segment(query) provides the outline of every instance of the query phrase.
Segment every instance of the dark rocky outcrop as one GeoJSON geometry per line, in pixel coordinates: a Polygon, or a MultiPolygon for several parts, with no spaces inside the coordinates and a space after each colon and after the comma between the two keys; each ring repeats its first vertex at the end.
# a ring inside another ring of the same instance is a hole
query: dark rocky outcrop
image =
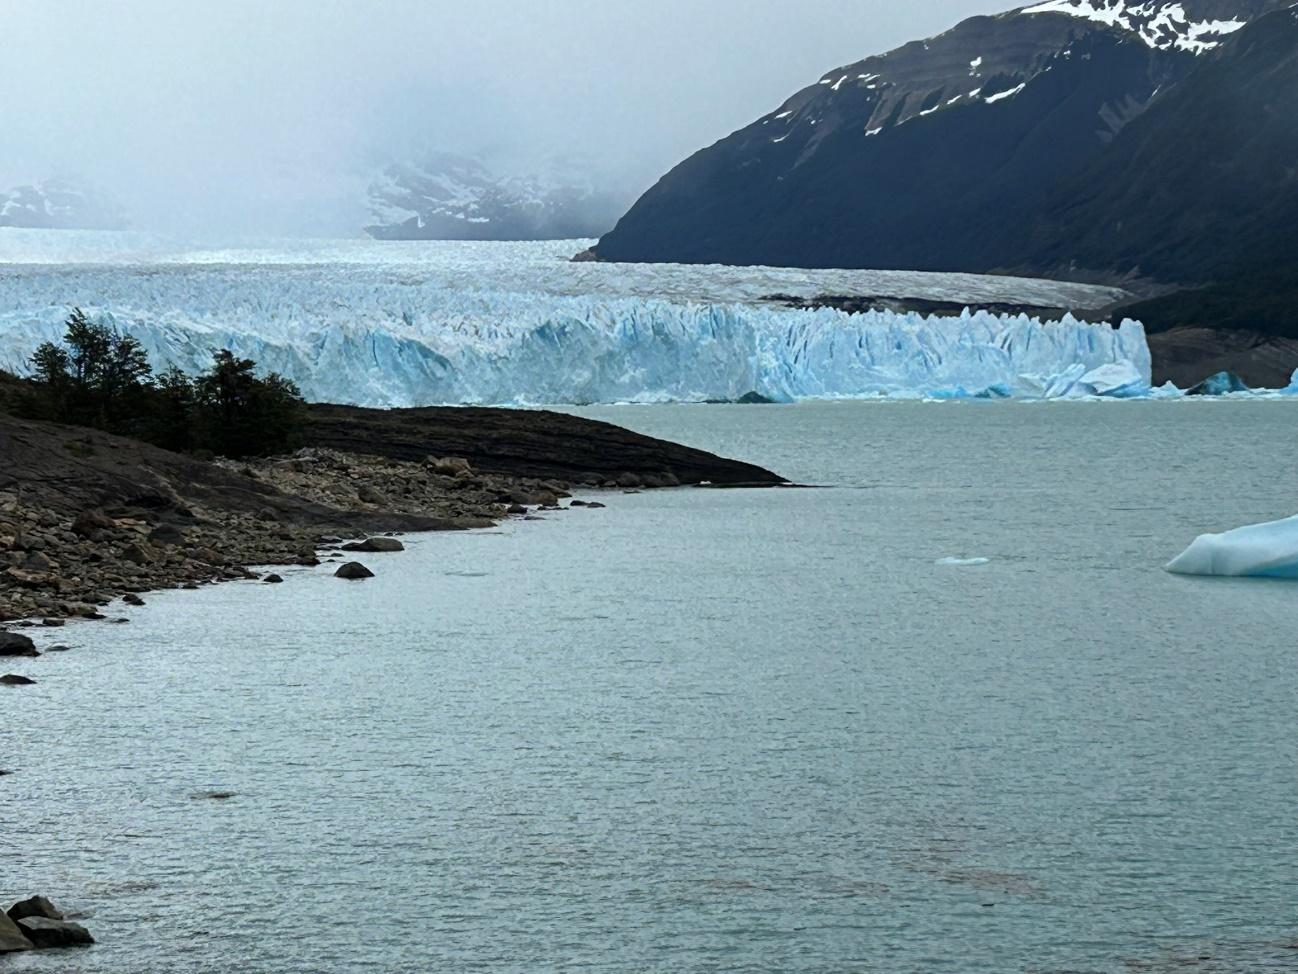
{"type": "Polygon", "coordinates": [[[30,917],[41,917],[54,920],[64,920],[64,914],[56,908],[52,902],[46,897],[37,895],[15,904],[6,912],[10,919],[16,921],[30,917]]]}
{"type": "Polygon", "coordinates": [[[74,922],[35,916],[18,920],[17,925],[23,935],[37,948],[59,948],[85,946],[95,943],[94,939],[86,928],[74,922]]]}
{"type": "Polygon", "coordinates": [[[13,674],[6,674],[0,677],[0,685],[13,686],[20,686],[33,685],[37,682],[30,678],[24,676],[13,674]]]}
{"type": "Polygon", "coordinates": [[[0,631],[0,657],[35,657],[40,655],[33,642],[30,638],[20,634],[0,631]]]}
{"type": "Polygon", "coordinates": [[[25,935],[15,922],[4,913],[0,913],[0,954],[31,950],[36,946],[25,935]]]}
{"type": "Polygon", "coordinates": [[[335,573],[335,577],[347,580],[361,580],[374,577],[374,573],[361,563],[355,562],[349,562],[340,566],[335,573]]]}
{"type": "Polygon", "coordinates": [[[395,538],[383,537],[371,537],[358,542],[347,543],[342,546],[342,551],[353,552],[380,553],[400,552],[405,550],[404,544],[395,538]]]}
{"type": "Polygon", "coordinates": [[[265,576],[262,580],[264,584],[281,584],[284,580],[280,575],[272,573],[265,576]]]}
{"type": "MultiPolygon", "coordinates": [[[[727,484],[775,485],[781,478],[760,468],[563,414],[495,409],[373,410],[312,406],[305,438],[351,447],[350,451],[314,444],[287,458],[212,463],[97,431],[20,419],[0,414],[0,619],[104,619],[100,608],[120,598],[139,605],[138,593],[173,587],[192,589],[212,582],[252,578],[248,565],[319,565],[316,549],[326,531],[333,538],[373,537],[376,533],[475,529],[493,526],[514,505],[556,505],[579,482],[590,485],[639,484],[664,487],[707,480],[727,484]]],[[[0,633],[0,655],[28,655],[35,651],[27,637],[0,633]]],[[[401,542],[381,537],[360,550],[400,550],[401,542]]]]}
{"type": "Polygon", "coordinates": [[[711,483],[774,485],[785,482],[778,475],[754,465],[726,459],[702,451],[645,436],[605,423],[543,410],[516,410],[472,407],[437,407],[385,410],[333,405],[311,405],[306,438],[310,445],[356,454],[371,454],[418,463],[430,456],[464,458],[474,469],[487,473],[540,478],[558,478],[572,483],[601,484],[627,474],[668,476],[679,484],[711,483]]]}

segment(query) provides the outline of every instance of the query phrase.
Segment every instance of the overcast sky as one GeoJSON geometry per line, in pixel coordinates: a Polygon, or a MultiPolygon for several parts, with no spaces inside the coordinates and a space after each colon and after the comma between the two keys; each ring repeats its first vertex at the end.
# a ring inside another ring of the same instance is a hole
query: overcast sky
{"type": "Polygon", "coordinates": [[[0,0],[0,188],[58,173],[83,176],[117,193],[141,228],[262,232],[344,232],[355,227],[366,176],[376,165],[423,145],[476,154],[504,169],[556,152],[588,157],[641,189],[687,154],[743,126],[831,68],[945,29],[966,16],[1009,8],[1009,0],[584,0],[0,0]]]}

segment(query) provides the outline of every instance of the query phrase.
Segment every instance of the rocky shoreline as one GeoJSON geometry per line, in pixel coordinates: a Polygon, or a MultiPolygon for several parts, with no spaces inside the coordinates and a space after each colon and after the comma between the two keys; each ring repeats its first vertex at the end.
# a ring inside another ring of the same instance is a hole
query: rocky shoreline
{"type": "Polygon", "coordinates": [[[244,462],[199,460],[100,432],[0,416],[0,621],[12,627],[56,625],[67,619],[105,619],[104,609],[119,599],[139,605],[147,592],[263,577],[250,566],[313,565],[339,557],[347,540],[394,532],[462,530],[489,527],[508,517],[534,517],[537,510],[554,510],[579,487],[632,489],[700,483],[712,474],[718,482],[779,484],[780,478],[770,472],[575,417],[508,410],[448,410],[442,421],[454,423],[456,437],[438,436],[430,410],[380,411],[328,407],[328,437],[350,448],[307,446],[291,456],[244,462]],[[487,452],[474,459],[439,451],[449,442],[486,444],[487,452]],[[588,449],[566,456],[561,444],[585,434],[588,449]],[[580,472],[568,479],[553,473],[575,466],[580,472]],[[474,422],[484,431],[474,442],[474,422]]]}

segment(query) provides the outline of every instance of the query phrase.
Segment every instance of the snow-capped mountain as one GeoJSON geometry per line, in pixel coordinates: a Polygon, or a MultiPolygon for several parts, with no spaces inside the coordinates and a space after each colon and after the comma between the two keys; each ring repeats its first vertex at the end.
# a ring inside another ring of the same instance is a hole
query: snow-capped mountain
{"type": "Polygon", "coordinates": [[[985,270],[996,267],[1038,268],[1014,252],[1013,240],[1058,191],[1085,171],[1154,100],[1166,95],[1224,48],[1250,21],[1293,3],[1289,0],[1182,0],[1176,3],[1120,0],[1049,0],[995,16],[975,17],[935,37],[831,71],[767,115],[679,165],[641,198],[595,249],[601,259],[943,270],[985,270]]]}
{"type": "Polygon", "coordinates": [[[121,230],[127,223],[121,208],[103,193],[64,179],[50,179],[35,184],[19,186],[7,191],[0,191],[0,226],[45,229],[121,230]]]}
{"type": "Polygon", "coordinates": [[[587,170],[566,160],[551,160],[540,173],[524,176],[501,176],[476,159],[447,153],[430,153],[411,163],[396,163],[386,168],[370,185],[368,196],[374,223],[365,229],[377,239],[511,240],[584,238],[597,236],[610,228],[628,200],[600,188],[587,170]]]}

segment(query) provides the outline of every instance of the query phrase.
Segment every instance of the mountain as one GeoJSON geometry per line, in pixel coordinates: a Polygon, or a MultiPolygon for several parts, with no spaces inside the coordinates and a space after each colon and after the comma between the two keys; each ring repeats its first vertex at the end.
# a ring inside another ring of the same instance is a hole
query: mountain
{"type": "Polygon", "coordinates": [[[626,206],[627,198],[602,188],[586,169],[568,160],[551,160],[540,173],[524,176],[500,176],[475,159],[447,153],[430,153],[413,162],[389,165],[370,185],[368,195],[374,224],[365,229],[374,238],[389,240],[516,240],[594,238],[607,230],[626,206]]]}
{"type": "Polygon", "coordinates": [[[1057,192],[1017,251],[1006,246],[1004,257],[1045,266],[1072,264],[1100,270],[1130,271],[1169,281],[1201,281],[1264,271],[1274,278],[1280,263],[1298,267],[1298,6],[1261,17],[1242,30],[1179,85],[1162,95],[1109,147],[1057,192]]]}
{"type": "MultiPolygon", "coordinates": [[[[1150,194],[1161,174],[1127,132],[1186,86],[1203,105],[1164,160],[1188,178],[1206,149],[1223,146],[1235,132],[1229,91],[1205,91],[1212,81],[1189,83],[1197,75],[1237,84],[1236,73],[1209,73],[1252,20],[1285,20],[1290,0],[1192,0],[1133,3],[1116,0],[1051,0],[996,16],[972,18],[939,36],[830,72],[772,112],[679,165],[643,196],[594,249],[599,259],[976,271],[1006,268],[1044,274],[1067,266],[1114,275],[1159,273],[1179,282],[1208,266],[1197,260],[1186,263],[1154,228],[1110,240],[1115,221],[1130,227],[1154,201],[1192,238],[1199,202],[1227,210],[1245,190],[1234,184],[1200,199],[1178,197],[1169,210],[1166,191],[1150,194]],[[1143,248],[1152,239],[1167,254],[1150,264],[1143,248]]],[[[1233,154],[1242,178],[1250,171],[1242,152],[1233,154]]],[[[1267,123],[1293,126],[1293,113],[1267,123]]],[[[1205,165],[1196,186],[1212,181],[1205,165]]],[[[1287,36],[1288,26],[1266,28],[1287,36]]]]}
{"type": "Polygon", "coordinates": [[[44,229],[120,230],[125,228],[127,222],[120,207],[102,193],[65,179],[50,179],[36,184],[19,186],[7,191],[0,191],[0,227],[14,227],[44,229]]]}

